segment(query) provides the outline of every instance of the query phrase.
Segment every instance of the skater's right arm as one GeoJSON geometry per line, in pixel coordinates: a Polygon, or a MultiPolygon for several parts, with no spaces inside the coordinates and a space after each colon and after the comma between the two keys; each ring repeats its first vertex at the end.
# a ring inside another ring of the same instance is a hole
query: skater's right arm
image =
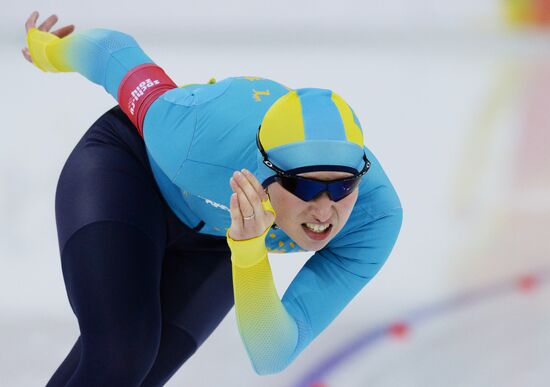
{"type": "Polygon", "coordinates": [[[117,31],[102,29],[94,29],[72,34],[74,27],[68,26],[53,32],[48,32],[58,18],[53,15],[37,28],[35,26],[38,15],[35,11],[26,22],[28,49],[23,50],[24,56],[43,71],[54,72],[79,72],[92,82],[100,85],[119,102],[122,109],[142,134],[142,126],[146,111],[155,99],[166,91],[176,87],[174,83],[143,51],[131,36],[117,31]]]}

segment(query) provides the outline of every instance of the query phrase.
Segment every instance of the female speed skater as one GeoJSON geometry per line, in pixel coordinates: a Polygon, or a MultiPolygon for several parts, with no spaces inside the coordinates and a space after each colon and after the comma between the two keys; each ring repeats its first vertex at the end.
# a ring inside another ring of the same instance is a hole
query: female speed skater
{"type": "Polygon", "coordinates": [[[402,208],[395,190],[372,152],[365,145],[360,123],[350,106],[334,91],[315,88],[290,89],[274,81],[257,77],[233,77],[217,82],[179,87],[149,58],[131,36],[113,30],[93,29],[75,34],[73,25],[49,32],[58,19],[53,14],[36,28],[37,11],[26,21],[27,43],[22,54],[38,68],[48,72],[77,72],[104,88],[119,104],[101,116],[86,132],[66,161],[57,186],[55,208],[62,269],[70,305],[79,322],[80,336],[46,386],[162,386],[195,351],[235,304],[239,332],[255,371],[260,375],[280,372],[288,366],[335,318],[382,267],[395,244],[402,222],[402,208]],[[281,297],[276,292],[267,252],[281,253],[314,251],[281,297]]]}

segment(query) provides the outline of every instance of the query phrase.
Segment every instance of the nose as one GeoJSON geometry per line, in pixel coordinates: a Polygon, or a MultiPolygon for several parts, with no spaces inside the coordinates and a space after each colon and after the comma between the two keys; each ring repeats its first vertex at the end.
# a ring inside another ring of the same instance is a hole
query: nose
{"type": "Polygon", "coordinates": [[[314,199],[309,202],[312,205],[311,212],[315,218],[319,223],[323,223],[327,222],[331,217],[332,211],[333,211],[332,207],[334,202],[330,199],[327,192],[323,192],[323,193],[314,199]]]}

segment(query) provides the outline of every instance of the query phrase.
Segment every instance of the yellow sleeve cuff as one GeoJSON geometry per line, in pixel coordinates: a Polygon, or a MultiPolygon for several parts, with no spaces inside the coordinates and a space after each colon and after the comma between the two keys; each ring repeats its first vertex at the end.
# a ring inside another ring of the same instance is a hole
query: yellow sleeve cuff
{"type": "Polygon", "coordinates": [[[48,72],[60,72],[50,61],[47,55],[47,49],[52,43],[60,40],[60,38],[50,33],[39,30],[35,28],[31,28],[28,32],[27,37],[27,42],[33,63],[42,70],[48,72]]]}
{"type": "MultiPolygon", "coordinates": [[[[226,235],[227,241],[231,251],[231,259],[234,265],[243,268],[254,266],[267,256],[267,250],[265,244],[265,238],[271,227],[270,225],[260,236],[245,240],[233,240],[229,235],[230,228],[227,230],[226,235]]],[[[275,212],[269,200],[261,201],[264,209],[271,212],[275,215],[275,212]]]]}
{"type": "Polygon", "coordinates": [[[246,268],[254,266],[267,256],[267,250],[265,244],[265,238],[271,227],[268,227],[263,234],[255,238],[244,240],[233,240],[229,235],[229,229],[226,234],[228,243],[231,250],[231,259],[233,264],[241,268],[246,268]]]}

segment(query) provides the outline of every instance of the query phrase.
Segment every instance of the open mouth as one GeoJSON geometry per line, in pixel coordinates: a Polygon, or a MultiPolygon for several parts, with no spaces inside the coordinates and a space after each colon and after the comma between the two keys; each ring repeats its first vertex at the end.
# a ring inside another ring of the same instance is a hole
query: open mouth
{"type": "Polygon", "coordinates": [[[318,227],[317,226],[314,230],[310,227],[308,227],[304,222],[301,226],[308,237],[314,240],[323,240],[327,238],[331,232],[333,226],[331,224],[327,227],[323,229],[318,227]]]}

